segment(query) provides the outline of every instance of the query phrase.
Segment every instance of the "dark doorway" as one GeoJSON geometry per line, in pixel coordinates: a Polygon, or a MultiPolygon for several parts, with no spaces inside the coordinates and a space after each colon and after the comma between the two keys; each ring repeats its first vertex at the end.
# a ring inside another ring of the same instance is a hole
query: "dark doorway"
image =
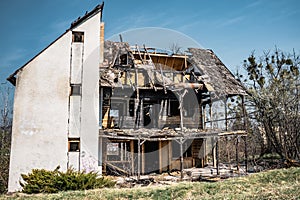
{"type": "Polygon", "coordinates": [[[158,142],[150,142],[148,141],[144,143],[145,147],[145,174],[154,173],[158,173],[159,171],[159,159],[158,142]]]}

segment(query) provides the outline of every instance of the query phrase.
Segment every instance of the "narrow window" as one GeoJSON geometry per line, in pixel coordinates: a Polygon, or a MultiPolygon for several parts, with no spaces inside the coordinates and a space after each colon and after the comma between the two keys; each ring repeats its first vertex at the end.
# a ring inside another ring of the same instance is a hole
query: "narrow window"
{"type": "Polygon", "coordinates": [[[83,43],[84,41],[84,32],[72,32],[72,42],[79,42],[83,43]]]}
{"type": "Polygon", "coordinates": [[[72,84],[71,87],[71,96],[80,96],[81,94],[81,85],[79,84],[72,84]]]}
{"type": "Polygon", "coordinates": [[[68,151],[71,152],[79,152],[80,150],[80,139],[78,138],[69,138],[68,141],[68,151]]]}
{"type": "Polygon", "coordinates": [[[129,103],[129,107],[128,105],[129,109],[129,116],[133,117],[134,115],[134,100],[130,100],[129,103]]]}
{"type": "Polygon", "coordinates": [[[124,54],[120,56],[120,65],[128,65],[128,55],[126,54],[124,54]]]}

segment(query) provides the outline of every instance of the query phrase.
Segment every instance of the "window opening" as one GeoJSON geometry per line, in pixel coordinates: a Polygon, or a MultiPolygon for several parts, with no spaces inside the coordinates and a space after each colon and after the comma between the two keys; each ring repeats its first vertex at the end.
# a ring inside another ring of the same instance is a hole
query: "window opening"
{"type": "Polygon", "coordinates": [[[79,42],[83,43],[84,41],[84,32],[72,32],[72,42],[79,42]]]}

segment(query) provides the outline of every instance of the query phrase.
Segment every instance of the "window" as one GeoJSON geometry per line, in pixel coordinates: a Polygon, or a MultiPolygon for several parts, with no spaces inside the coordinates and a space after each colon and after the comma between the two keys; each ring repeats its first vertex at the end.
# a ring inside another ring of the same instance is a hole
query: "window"
{"type": "Polygon", "coordinates": [[[126,54],[124,54],[120,56],[120,65],[128,65],[128,55],[126,54]]]}
{"type": "Polygon", "coordinates": [[[81,85],[79,84],[72,84],[71,87],[71,96],[80,96],[81,94],[81,85]]]}
{"type": "Polygon", "coordinates": [[[169,103],[168,112],[168,116],[178,116],[180,115],[179,102],[178,100],[172,100],[170,99],[168,103],[169,103]]]}
{"type": "Polygon", "coordinates": [[[68,151],[71,152],[79,152],[80,150],[80,139],[78,138],[69,138],[68,141],[68,151]]]}
{"type": "Polygon", "coordinates": [[[83,43],[84,41],[84,32],[72,32],[72,42],[79,42],[83,43]]]}
{"type": "Polygon", "coordinates": [[[129,107],[128,105],[129,109],[129,116],[133,117],[134,115],[134,104],[135,104],[134,100],[130,100],[129,103],[129,107]]]}

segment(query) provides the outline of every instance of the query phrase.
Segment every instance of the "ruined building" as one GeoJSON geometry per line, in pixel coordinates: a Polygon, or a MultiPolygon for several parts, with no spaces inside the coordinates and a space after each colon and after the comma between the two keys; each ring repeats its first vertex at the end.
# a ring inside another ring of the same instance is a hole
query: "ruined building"
{"type": "Polygon", "coordinates": [[[229,130],[230,119],[226,112],[222,115],[214,115],[214,103],[223,102],[226,108],[227,99],[236,96],[244,97],[246,93],[242,86],[214,53],[212,50],[190,48],[183,54],[174,54],[158,49],[141,46],[131,46],[127,43],[121,42],[104,41],[104,24],[102,20],[103,3],[72,23],[69,29],[41,52],[12,74],[8,79],[15,87],[12,145],[9,181],[9,191],[20,190],[21,173],[28,173],[34,168],[55,169],[59,164],[62,170],[72,167],[79,170],[94,171],[105,174],[114,174],[139,175],[153,172],[157,173],[190,167],[203,167],[206,163],[206,155],[212,151],[215,165],[217,167],[218,147],[218,137],[225,135],[246,135],[244,130],[229,130]]]}

